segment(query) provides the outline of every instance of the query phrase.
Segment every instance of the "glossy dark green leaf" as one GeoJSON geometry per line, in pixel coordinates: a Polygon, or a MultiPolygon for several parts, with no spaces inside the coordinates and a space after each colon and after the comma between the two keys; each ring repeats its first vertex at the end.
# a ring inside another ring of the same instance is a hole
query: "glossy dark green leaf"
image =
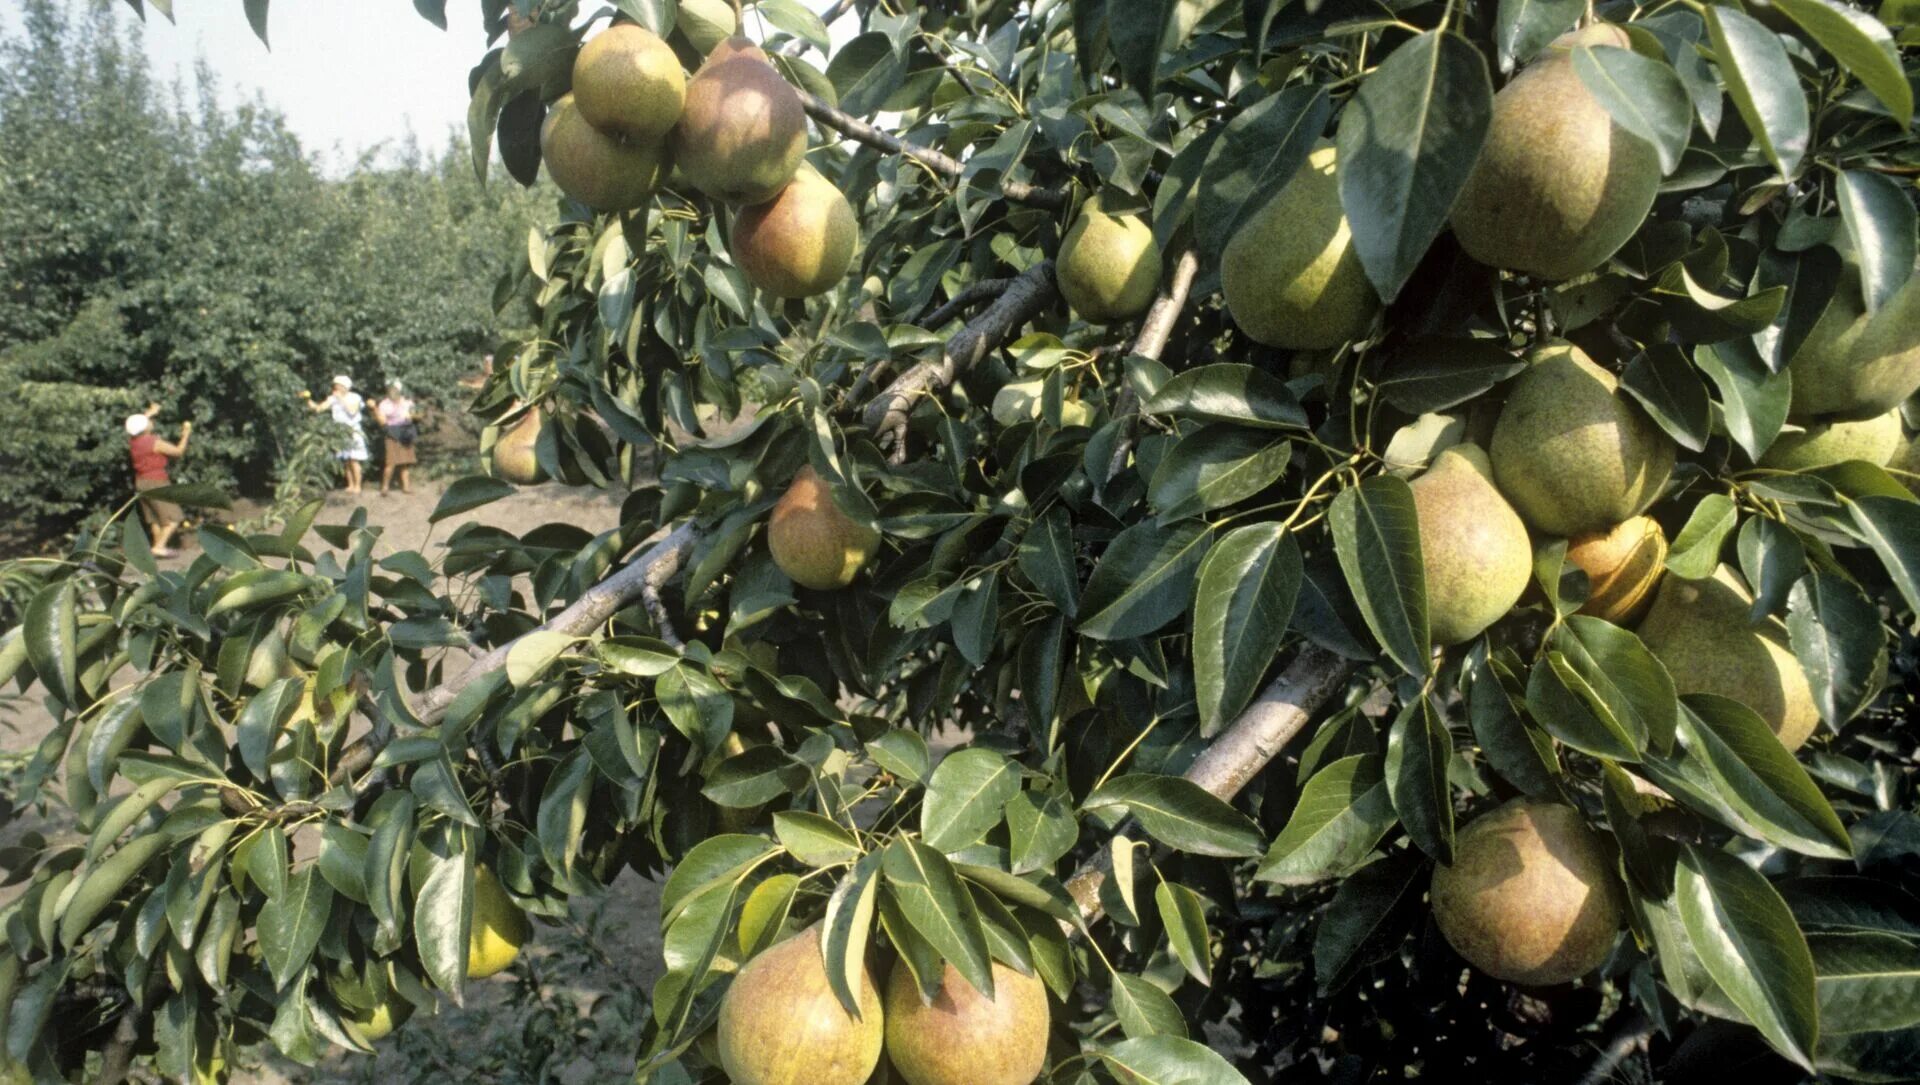
{"type": "Polygon", "coordinates": [[[1872,548],[1910,608],[1920,612],[1920,503],[1893,497],[1871,496],[1846,503],[1856,534],[1872,548]]]}
{"type": "Polygon", "coordinates": [[[662,926],[670,925],[683,910],[700,897],[738,885],[755,869],[780,851],[765,837],[741,834],[724,834],[706,839],[693,847],[673,869],[661,891],[660,911],[662,926]]]}
{"type": "Polygon", "coordinates": [[[972,746],[947,755],[934,770],[929,782],[921,813],[922,834],[929,846],[943,852],[955,852],[977,841],[1002,820],[1007,803],[1020,791],[1020,768],[998,752],[972,746]]]}
{"type": "Polygon", "coordinates": [[[1454,826],[1451,792],[1447,785],[1448,765],[1452,755],[1452,739],[1444,721],[1434,709],[1430,700],[1424,697],[1402,709],[1389,730],[1387,750],[1383,768],[1386,786],[1394,809],[1409,837],[1419,848],[1442,863],[1451,862],[1454,826]]]}
{"type": "Polygon", "coordinates": [[[333,902],[333,890],[309,864],[289,878],[286,891],[280,897],[269,900],[261,909],[255,927],[261,953],[272,975],[277,988],[284,989],[301,975],[318,945],[333,902]]]}
{"type": "Polygon", "coordinates": [[[1256,878],[1285,885],[1304,884],[1347,875],[1365,863],[1397,819],[1387,787],[1382,759],[1374,754],[1344,757],[1321,768],[1306,782],[1287,824],[1274,841],[1256,873],[1256,878]]]}
{"type": "Polygon", "coordinates": [[[1806,937],[1814,963],[1822,1039],[1835,1035],[1879,1032],[1920,1027],[1920,941],[1883,932],[1809,932],[1806,937]]]}
{"type": "Polygon", "coordinates": [[[1179,439],[1163,457],[1149,484],[1148,499],[1162,525],[1232,505],[1258,494],[1283,476],[1290,459],[1290,443],[1269,433],[1233,425],[1209,425],[1196,430],[1179,439]]]}
{"type": "Polygon", "coordinates": [[[1669,572],[1685,579],[1702,580],[1712,576],[1721,563],[1721,555],[1726,541],[1738,524],[1738,509],[1733,500],[1725,494],[1708,494],[1697,504],[1679,533],[1674,538],[1665,563],[1669,572]]]}
{"type": "Polygon", "coordinates": [[[1679,445],[1692,451],[1702,451],[1711,433],[1712,417],[1711,405],[1706,388],[1698,373],[1679,348],[1666,344],[1657,344],[1633,359],[1621,377],[1621,387],[1640,403],[1650,417],[1679,445]]]}
{"type": "Polygon", "coordinates": [[[1329,516],[1336,553],[1345,579],[1368,626],[1390,657],[1411,675],[1424,675],[1430,667],[1430,646],[1426,607],[1426,584],[1417,513],[1406,481],[1384,474],[1341,491],[1332,504],[1329,516]]]}
{"type": "Polygon", "coordinates": [[[1713,980],[1780,1054],[1807,1067],[1820,1030],[1815,975],[1808,945],[1781,896],[1762,875],[1738,859],[1712,848],[1688,844],[1682,851],[1675,889],[1680,918],[1695,951],[1713,980]]]}
{"type": "MultiPolygon", "coordinates": [[[[859,860],[840,878],[830,898],[821,925],[820,946],[831,986],[842,1005],[851,1015],[860,1013],[859,987],[865,982],[866,960],[876,903],[879,898],[883,860],[880,854],[870,853],[859,860]]],[[[904,902],[896,893],[894,903],[901,906],[904,902]]]]}
{"type": "Polygon", "coordinates": [[[818,868],[853,862],[862,854],[859,843],[853,833],[832,820],[816,813],[804,811],[782,810],[771,815],[775,838],[799,861],[811,867],[818,868]]]}
{"type": "Polygon", "coordinates": [[[1159,1035],[1168,1035],[1183,1038],[1187,1035],[1185,1018],[1178,1006],[1168,994],[1144,978],[1116,970],[1111,973],[1110,1000],[1123,1032],[1130,1039],[1159,1035]]]}
{"type": "Polygon", "coordinates": [[[1152,100],[1158,77],[1162,43],[1177,0],[1131,0],[1124,7],[1124,17],[1108,19],[1109,43],[1126,83],[1147,100],[1152,100]]]}
{"type": "Polygon", "coordinates": [[[984,664],[989,657],[999,632],[1000,604],[1000,577],[993,573],[987,573],[973,578],[962,585],[950,619],[954,642],[963,657],[976,667],[984,664]]]}
{"type": "Polygon", "coordinates": [[[1342,882],[1329,905],[1320,915],[1314,937],[1312,953],[1317,990],[1322,998],[1347,986],[1365,968],[1395,951],[1421,914],[1428,880],[1423,874],[1423,861],[1418,852],[1405,851],[1364,868],[1342,882]]]}
{"type": "Polygon", "coordinates": [[[448,856],[429,850],[428,872],[413,905],[413,925],[415,944],[428,977],[458,1005],[463,1004],[473,906],[474,863],[470,852],[460,851],[448,856]]]}
{"type": "Polygon", "coordinates": [[[701,793],[718,805],[740,809],[749,809],[804,789],[811,779],[811,772],[805,764],[798,762],[776,745],[753,746],[720,763],[707,777],[701,793]]]}
{"type": "Polygon", "coordinates": [[[1210,551],[1198,570],[1193,639],[1193,670],[1203,734],[1212,735],[1236,716],[1252,699],[1280,647],[1293,612],[1303,573],[1298,544],[1282,525],[1270,522],[1243,526],[1227,533],[1210,551]]]}
{"type": "Polygon", "coordinates": [[[1585,9],[1580,0],[1500,0],[1495,19],[1496,54],[1500,71],[1509,73],[1518,65],[1531,59],[1550,42],[1573,27],[1585,9]]]}
{"type": "Polygon", "coordinates": [[[1374,69],[1344,109],[1337,136],[1340,198],[1352,228],[1354,249],[1381,298],[1392,302],[1442,228],[1476,160],[1491,121],[1493,91],[1481,52],[1462,37],[1441,31],[1429,31],[1399,45],[1374,69]]]}
{"type": "Polygon", "coordinates": [[[1555,798],[1561,794],[1557,779],[1560,773],[1560,764],[1551,739],[1531,726],[1523,719],[1492,665],[1483,661],[1475,666],[1468,699],[1469,720],[1476,741],[1495,772],[1519,789],[1534,797],[1555,798]]]}
{"type": "Polygon", "coordinates": [[[870,32],[855,37],[836,50],[827,66],[826,77],[833,84],[841,110],[857,117],[867,117],[881,109],[887,98],[900,88],[906,74],[906,63],[886,33],[870,32]]]}
{"type": "Polygon", "coordinates": [[[1754,285],[1760,290],[1783,285],[1787,291],[1787,298],[1772,327],[1755,336],[1767,368],[1777,372],[1784,368],[1804,345],[1838,291],[1842,277],[1843,261],[1832,245],[1821,244],[1799,252],[1786,252],[1775,249],[1763,252],[1754,285]]]}
{"type": "Polygon", "coordinates": [[[1156,910],[1167,933],[1169,946],[1174,956],[1195,980],[1206,986],[1211,985],[1212,954],[1210,938],[1205,918],[1205,906],[1199,895],[1186,886],[1161,880],[1156,887],[1154,897],[1156,910]]]}
{"type": "Polygon", "coordinates": [[[1157,1035],[1124,1040],[1098,1053],[1121,1085],[1248,1085],[1247,1079],[1218,1053],[1208,1047],[1190,1040],[1170,1035],[1157,1035]]]}
{"type": "Polygon", "coordinates": [[[1829,0],[1772,0],[1774,7],[1788,16],[1880,99],[1903,128],[1911,127],[1914,117],[1914,94],[1907,72],[1903,71],[1897,45],[1883,23],[1852,7],[1829,0]]]}
{"type": "Polygon", "coordinates": [[[1294,176],[1323,132],[1331,113],[1331,103],[1325,88],[1300,83],[1262,99],[1228,120],[1202,167],[1195,201],[1195,226],[1204,265],[1213,266],[1241,223],[1268,203],[1294,176]]]}
{"type": "Polygon", "coordinates": [[[1029,791],[1015,796],[1006,806],[1009,841],[1009,858],[1013,873],[1022,874],[1049,870],[1075,846],[1079,836],[1079,825],[1067,803],[1054,793],[1041,794],[1029,791]]]}
{"type": "Polygon", "coordinates": [[[1184,778],[1138,773],[1113,778],[1096,789],[1082,805],[1088,811],[1111,807],[1125,807],[1151,835],[1167,846],[1194,854],[1230,858],[1252,857],[1261,853],[1264,841],[1253,822],[1233,807],[1184,778]]]}
{"type": "Polygon", "coordinates": [[[37,676],[50,692],[63,703],[74,705],[77,686],[77,626],[74,583],[67,580],[56,580],[36,592],[28,603],[22,618],[23,635],[28,658],[37,676]]]}
{"type": "Polygon", "coordinates": [[[1281,380],[1248,364],[1216,363],[1179,372],[1147,398],[1142,407],[1146,413],[1171,415],[1206,421],[1235,423],[1256,428],[1305,428],[1308,420],[1296,397],[1281,380]]]}
{"type": "Polygon", "coordinates": [[[1805,546],[1792,530],[1778,521],[1757,516],[1748,518],[1741,526],[1736,545],[1740,568],[1747,583],[1755,588],[1755,599],[1749,614],[1750,621],[1757,622],[1764,616],[1776,613],[1786,606],[1792,586],[1799,580],[1806,566],[1805,546]]]}
{"type": "Polygon", "coordinates": [[[1397,349],[1375,383],[1382,397],[1397,409],[1414,416],[1445,410],[1473,399],[1525,369],[1525,362],[1515,357],[1503,342],[1491,339],[1451,338],[1422,338],[1397,349]]]}
{"type": "Polygon", "coordinates": [[[1710,4],[1702,9],[1713,49],[1728,92],[1764,154],[1786,178],[1794,177],[1811,139],[1807,101],[1787,51],[1773,31],[1738,9],[1710,4]]]}
{"type": "Polygon", "coordinates": [[[978,991],[990,997],[995,993],[990,970],[990,956],[980,918],[970,895],[944,855],[910,837],[900,837],[887,846],[881,860],[887,889],[913,927],[978,991]]]}
{"type": "Polygon", "coordinates": [[[1850,857],[1854,846],[1844,826],[1803,766],[1779,742],[1756,713],[1738,701],[1709,694],[1692,694],[1685,698],[1681,721],[1687,757],[1697,759],[1709,772],[1722,799],[1745,821],[1734,827],[1786,848],[1821,857],[1843,859],[1850,857]]]}
{"type": "Polygon", "coordinates": [[[1016,554],[1020,572],[1065,615],[1072,617],[1077,614],[1079,589],[1071,520],[1064,509],[1056,506],[1034,520],[1021,538],[1016,554]]]}
{"type": "Polygon", "coordinates": [[[1663,174],[1670,174],[1677,168],[1690,136],[1693,110],[1685,88],[1671,66],[1624,48],[1582,46],[1572,51],[1573,66],[1583,85],[1604,107],[1619,126],[1653,146],[1658,153],[1663,174]]]}
{"type": "Polygon", "coordinates": [[[517,490],[512,484],[500,479],[486,476],[470,476],[453,481],[441,496],[429,518],[429,522],[436,523],[462,513],[476,509],[513,494],[517,490]]]}
{"type": "Polygon", "coordinates": [[[1790,373],[1772,373],[1749,340],[1733,339],[1698,347],[1695,352],[1695,364],[1707,374],[1720,393],[1724,419],[1729,435],[1756,463],[1775,440],[1786,420],[1791,396],[1790,373]]]}
{"type": "Polygon", "coordinates": [[[1080,634],[1097,640],[1117,640],[1145,636],[1184,615],[1192,600],[1193,583],[1212,536],[1207,526],[1190,521],[1164,527],[1151,522],[1138,523],[1116,536],[1099,559],[1080,599],[1080,634]]]}
{"type": "Polygon", "coordinates": [[[1815,570],[1799,580],[1790,591],[1787,624],[1792,650],[1805,672],[1823,720],[1838,731],[1874,698],[1887,665],[1887,639],[1878,608],[1851,580],[1824,570],[1815,570]]]}
{"type": "MultiPolygon", "coordinates": [[[[1841,214],[1859,267],[1862,292],[1869,313],[1885,305],[1910,277],[1916,257],[1916,221],[1919,217],[1909,189],[1884,174],[1866,170],[1848,170],[1840,172],[1836,192],[1841,214]]],[[[1821,0],[1797,0],[1818,10],[1827,11],[1821,0]]],[[[1907,86],[1903,77],[1898,84],[1907,86]]]]}

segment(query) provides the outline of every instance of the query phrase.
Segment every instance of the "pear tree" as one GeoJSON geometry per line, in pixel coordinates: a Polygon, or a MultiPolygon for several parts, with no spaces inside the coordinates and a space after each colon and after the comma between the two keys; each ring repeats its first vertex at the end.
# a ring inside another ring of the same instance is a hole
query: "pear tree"
{"type": "MultiPolygon", "coordinates": [[[[1915,8],[1831,1],[840,0],[817,11],[792,0],[483,0],[470,118],[476,168],[559,185],[564,215],[513,254],[495,297],[529,299],[541,320],[473,399],[493,472],[453,483],[435,518],[477,509],[541,478],[623,494],[619,527],[465,524],[429,550],[396,552],[363,517],[318,525],[314,506],[265,531],[208,527],[189,567],[163,571],[126,517],[12,573],[33,585],[0,646],[0,679],[37,692],[60,722],[30,762],[23,800],[67,808],[80,831],[15,859],[0,956],[0,1081],[118,1081],[148,1063],[169,1080],[221,1081],[264,1045],[299,1063],[366,1047],[468,997],[555,917],[629,868],[660,879],[661,958],[634,1080],[782,1085],[1246,1082],[1464,1076],[1486,1081],[1686,1080],[1749,1065],[1857,1082],[1920,1077],[1919,498],[1920,279],[1916,267],[1915,8]]],[[[243,5],[266,37],[269,3],[243,5]]]]}

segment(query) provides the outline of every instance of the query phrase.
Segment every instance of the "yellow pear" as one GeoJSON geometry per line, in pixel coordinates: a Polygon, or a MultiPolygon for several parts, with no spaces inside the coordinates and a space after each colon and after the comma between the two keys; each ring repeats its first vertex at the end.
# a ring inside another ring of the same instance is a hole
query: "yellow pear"
{"type": "Polygon", "coordinates": [[[616,212],[637,209],[648,202],[669,170],[666,151],[658,141],[627,143],[596,128],[583,117],[571,93],[554,102],[541,129],[542,158],[555,184],[571,197],[599,212],[616,212]]]}
{"type": "Polygon", "coordinates": [[[806,116],[799,96],[769,61],[765,53],[744,38],[735,37],[717,45],[687,85],[684,110],[672,137],[679,169],[695,186],[712,198],[736,205],[761,204],[779,194],[798,170],[807,146],[806,116]]]}
{"type": "Polygon", "coordinates": [[[576,57],[572,78],[572,93],[580,115],[600,131],[632,143],[658,144],[678,121],[685,101],[686,79],[677,56],[661,38],[637,24],[623,22],[612,25],[587,41],[576,57]]]}
{"type": "Polygon", "coordinates": [[[529,411],[506,432],[498,436],[490,451],[491,474],[518,485],[531,485],[544,481],[547,475],[537,460],[536,445],[544,425],[544,420],[540,411],[536,408],[529,411]]]}
{"type": "Polygon", "coordinates": [[[1509,612],[1525,590],[1532,573],[1532,550],[1524,524],[1493,483],[1487,455],[1477,445],[1463,444],[1444,449],[1426,472],[1410,483],[1419,521],[1431,636],[1436,645],[1454,645],[1471,639],[1509,612]]]}
{"type": "Polygon", "coordinates": [[[1607,530],[1583,534],[1569,539],[1566,560],[1582,569],[1589,578],[1589,593],[1578,613],[1618,624],[1630,623],[1644,611],[1663,572],[1669,545],[1658,522],[1644,515],[1629,518],[1607,530]]]}
{"type": "Polygon", "coordinates": [[[1847,418],[1872,417],[1893,409],[1920,388],[1920,276],[1914,276],[1874,313],[1866,313],[1857,266],[1849,259],[1834,297],[1789,363],[1792,390],[1791,417],[1797,421],[1824,416],[1847,418]]]}
{"type": "Polygon", "coordinates": [[[858,238],[858,224],[853,210],[840,190],[809,165],[803,164],[787,187],[768,202],[743,209],[734,221],[731,249],[736,264],[758,288],[780,298],[805,298],[825,293],[844,279],[852,262],[858,238]]]}
{"type": "Polygon", "coordinates": [[[1668,670],[1679,694],[1712,693],[1742,702],[1755,711],[1789,750],[1800,748],[1820,721],[1806,676],[1790,649],[1785,625],[1770,616],[1755,624],[1749,620],[1752,597],[1737,573],[1723,564],[1712,579],[1690,580],[1670,575],[1664,578],[1653,605],[1637,631],[1641,639],[1668,670]]]}
{"type": "MultiPolygon", "coordinates": [[[[1574,68],[1570,51],[1552,49],[1495,94],[1492,120],[1482,150],[1451,212],[1452,229],[1469,255],[1484,264],[1552,279],[1567,279],[1599,267],[1634,235],[1650,210],[1662,177],[1657,152],[1650,144],[1616,124],[1604,106],[1587,90],[1574,68]]],[[[1572,43],[1608,49],[1611,27],[1572,43]]]]}
{"type": "Polygon", "coordinates": [[[1548,343],[1534,352],[1530,366],[1516,381],[1496,423],[1489,451],[1497,484],[1529,525],[1551,535],[1573,536],[1603,529],[1643,512],[1663,490],[1675,460],[1675,445],[1618,387],[1618,379],[1570,343],[1548,343]]]}
{"type": "Polygon", "coordinates": [[[886,1051],[896,1073],[909,1085],[1031,1085],[1044,1068],[1051,1014],[1045,987],[1040,980],[994,961],[991,970],[995,996],[988,999],[949,965],[944,965],[940,985],[931,1003],[924,1001],[917,981],[902,960],[890,974],[885,1005],[886,1051]]]}
{"type": "Polygon", "coordinates": [[[475,873],[467,971],[469,979],[485,979],[503,971],[513,963],[532,931],[527,916],[512,900],[491,870],[484,866],[476,866],[475,873]]]}
{"type": "Polygon", "coordinates": [[[1761,459],[1759,466],[1779,470],[1811,470],[1853,460],[1862,460],[1878,466],[1886,466],[1901,448],[1903,442],[1901,413],[1896,409],[1865,420],[1809,424],[1802,432],[1782,433],[1761,459]]]}
{"type": "Polygon", "coordinates": [[[1055,271],[1060,291],[1075,314],[1092,323],[1111,323],[1133,319],[1143,314],[1152,302],[1160,280],[1162,253],[1146,220],[1138,214],[1108,214],[1097,197],[1089,200],[1062,243],[1055,271]]]}
{"type": "Polygon", "coordinates": [[[1434,920],[1447,941],[1471,966],[1497,979],[1533,987],[1560,984],[1587,974],[1603,962],[1613,946],[1624,916],[1623,895],[1615,880],[1613,858],[1576,809],[1556,803],[1517,799],[1475,818],[1456,837],[1452,864],[1436,867],[1430,889],[1434,920]]]}
{"type": "Polygon", "coordinates": [[[871,973],[863,967],[855,994],[860,1010],[858,1018],[848,1014],[829,984],[816,925],[763,951],[748,962],[733,979],[720,1004],[716,1037],[722,1065],[732,1085],[862,1085],[874,1071],[882,1052],[884,1025],[881,1000],[871,973]]]}
{"type": "Polygon", "coordinates": [[[795,582],[816,590],[835,590],[849,585],[878,546],[879,533],[853,520],[835,504],[830,487],[810,466],[803,466],[770,514],[767,534],[770,553],[776,565],[795,582]]]}
{"type": "Polygon", "coordinates": [[[1381,304],[1361,265],[1339,197],[1335,146],[1323,141],[1282,189],[1234,233],[1222,255],[1221,279],[1225,303],[1236,324],[1250,337],[1267,345],[1300,350],[1333,348],[1366,334],[1381,304]]]}

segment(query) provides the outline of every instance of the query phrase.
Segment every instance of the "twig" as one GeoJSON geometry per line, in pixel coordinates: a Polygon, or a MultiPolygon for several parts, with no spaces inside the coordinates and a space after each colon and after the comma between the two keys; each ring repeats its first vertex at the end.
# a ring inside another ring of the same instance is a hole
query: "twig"
{"type": "MultiPolygon", "coordinates": [[[[822,125],[858,142],[892,153],[909,156],[935,172],[956,180],[965,176],[964,163],[939,150],[907,142],[866,122],[847,114],[807,91],[797,90],[807,113],[822,125]]],[[[1060,210],[1066,206],[1066,194],[1059,190],[1042,188],[1020,181],[1003,179],[999,189],[1009,200],[1045,209],[1060,210]]]]}
{"type": "Polygon", "coordinates": [[[903,462],[905,453],[905,431],[909,414],[919,397],[948,388],[957,376],[1007,340],[1051,302],[1057,291],[1052,261],[1041,261],[1018,277],[995,302],[948,341],[939,358],[918,363],[895,380],[865,407],[864,422],[877,439],[891,438],[893,462],[903,462]]]}
{"type": "MultiPolygon", "coordinates": [[[[1287,667],[1223,733],[1190,766],[1183,777],[1223,800],[1231,800],[1300,732],[1339,690],[1356,664],[1316,646],[1303,647],[1287,667]]],[[[1089,925],[1103,913],[1099,892],[1111,869],[1111,851],[1103,848],[1071,877],[1065,886],[1089,925]]]]}
{"type": "MultiPolygon", "coordinates": [[[[1186,305],[1199,267],[1197,252],[1189,248],[1176,260],[1172,278],[1145,316],[1131,353],[1159,360],[1186,305]]],[[[1120,394],[1116,397],[1115,416],[1126,419],[1111,458],[1106,477],[1111,478],[1123,468],[1132,451],[1138,420],[1131,416],[1135,405],[1131,386],[1123,382],[1120,394]]]]}
{"type": "Polygon", "coordinates": [[[963,313],[972,306],[1002,295],[1016,280],[1012,278],[993,278],[980,280],[970,284],[956,293],[945,303],[914,322],[917,326],[930,330],[936,330],[963,313]]]}
{"type": "Polygon", "coordinates": [[[1600,1054],[1584,1076],[1580,1080],[1580,1085],[1604,1085],[1609,1082],[1620,1065],[1637,1050],[1643,1049],[1655,1031],[1654,1023],[1643,1013],[1635,1010],[1621,1025],[1610,1044],[1600,1054]]]}

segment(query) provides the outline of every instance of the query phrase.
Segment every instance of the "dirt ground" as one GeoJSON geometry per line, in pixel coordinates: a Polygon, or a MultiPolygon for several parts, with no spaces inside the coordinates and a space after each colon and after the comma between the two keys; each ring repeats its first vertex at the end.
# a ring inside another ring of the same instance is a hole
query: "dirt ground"
{"type": "MultiPolygon", "coordinates": [[[[349,1082],[553,1082],[570,1085],[625,1079],[631,1072],[645,997],[659,971],[658,916],[659,883],[628,871],[601,898],[577,900],[568,923],[539,923],[534,943],[510,972],[476,986],[465,1009],[448,1006],[431,1018],[418,1015],[372,1057],[340,1054],[312,1070],[279,1062],[238,1072],[234,1080],[274,1085],[332,1085],[349,1082]]],[[[319,523],[345,523],[356,504],[367,508],[369,522],[385,529],[383,544],[388,552],[424,548],[429,559],[460,522],[476,520],[519,534],[548,522],[568,522],[596,532],[616,525],[619,500],[600,492],[552,485],[524,488],[508,498],[438,525],[427,522],[446,485],[442,480],[418,479],[413,494],[378,495],[372,485],[357,499],[335,492],[319,519],[319,523]]],[[[39,704],[38,690],[23,698],[9,689],[0,696],[0,770],[22,763],[51,728],[51,718],[39,704]]],[[[24,834],[37,833],[54,840],[74,835],[72,817],[56,804],[41,810],[15,811],[0,824],[0,849],[18,843],[24,834]]],[[[244,519],[258,510],[236,507],[233,517],[244,519]]],[[[0,887],[0,904],[19,891],[0,887]]],[[[191,560],[191,548],[173,563],[191,560]]]]}

